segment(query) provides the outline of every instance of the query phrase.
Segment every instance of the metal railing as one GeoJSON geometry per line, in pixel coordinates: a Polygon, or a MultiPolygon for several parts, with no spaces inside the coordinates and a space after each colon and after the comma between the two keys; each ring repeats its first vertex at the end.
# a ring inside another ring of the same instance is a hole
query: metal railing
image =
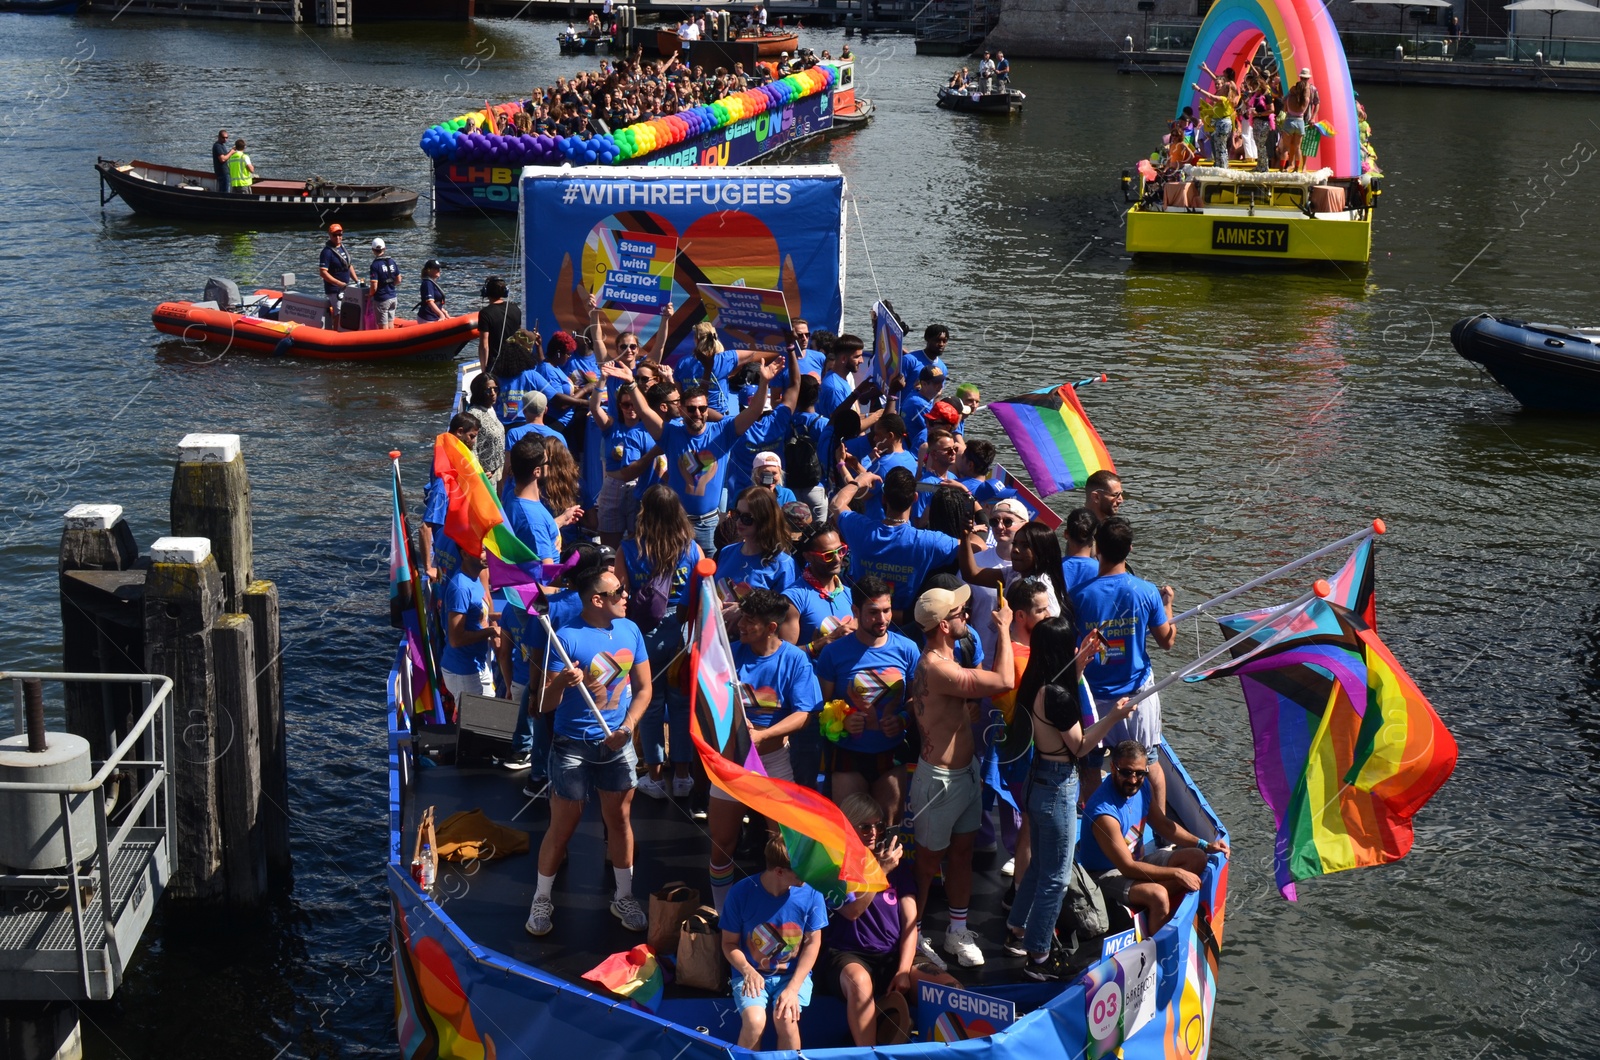
{"type": "MultiPolygon", "coordinates": [[[[1387,31],[1341,31],[1340,38],[1348,58],[1395,60],[1397,47],[1401,48],[1405,60],[1436,60],[1470,62],[1555,63],[1600,63],[1600,39],[1580,37],[1552,37],[1546,33],[1526,32],[1518,35],[1453,37],[1434,25],[1387,31]]],[[[1145,30],[1145,50],[1187,52],[1193,47],[1201,25],[1198,21],[1163,21],[1150,23],[1145,30]]]]}
{"type": "Polygon", "coordinates": [[[0,671],[0,680],[10,680],[14,693],[16,734],[25,731],[23,682],[32,679],[52,683],[134,684],[142,686],[142,708],[138,718],[90,778],[76,783],[0,782],[0,792],[57,795],[60,805],[60,821],[67,859],[66,874],[30,873],[0,873],[0,888],[57,888],[68,883],[80,976],[86,998],[94,998],[85,916],[88,906],[83,887],[85,880],[95,881],[94,895],[101,907],[103,930],[113,983],[120,978],[124,963],[116,942],[112,866],[136,827],[162,829],[169,858],[175,849],[176,793],[169,774],[175,751],[170,678],[159,675],[0,671]],[[95,833],[95,855],[85,864],[79,864],[72,822],[73,813],[87,799],[92,799],[95,833]],[[120,797],[113,808],[122,820],[113,833],[109,825],[106,787],[115,777],[131,775],[135,777],[133,790],[120,797]],[[130,757],[137,747],[140,757],[130,757]]]}

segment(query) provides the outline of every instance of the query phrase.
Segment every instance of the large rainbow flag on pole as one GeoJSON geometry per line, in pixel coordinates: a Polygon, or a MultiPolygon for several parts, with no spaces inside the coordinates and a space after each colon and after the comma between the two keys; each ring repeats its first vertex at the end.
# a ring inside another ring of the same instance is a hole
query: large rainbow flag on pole
{"type": "Polygon", "coordinates": [[[410,545],[411,539],[400,477],[398,451],[391,454],[393,502],[390,559],[390,592],[391,624],[405,631],[408,658],[411,668],[413,711],[431,710],[436,721],[444,721],[442,702],[439,693],[442,685],[436,660],[428,633],[429,624],[424,618],[428,613],[421,579],[410,545]]]}
{"type": "Polygon", "coordinates": [[[444,533],[470,554],[476,555],[481,548],[486,550],[491,589],[512,588],[523,589],[549,580],[544,562],[507,527],[504,511],[491,484],[473,452],[453,434],[442,433],[435,439],[434,472],[446,484],[448,509],[444,526],[444,533]]]}
{"type": "Polygon", "coordinates": [[[1068,384],[992,403],[988,407],[998,420],[1015,447],[1039,494],[1044,497],[1082,487],[1090,475],[1101,469],[1116,472],[1109,452],[1087,416],[1076,393],[1076,385],[1068,384]]]}
{"type": "Polygon", "coordinates": [[[837,806],[821,794],[797,784],[765,776],[752,745],[739,696],[740,685],[722,617],[712,561],[705,560],[695,569],[698,583],[689,661],[696,680],[691,689],[691,736],[711,782],[754,812],[761,813],[784,828],[786,836],[804,836],[811,845],[791,850],[791,860],[800,877],[826,893],[842,887],[858,893],[885,890],[888,882],[876,858],[869,852],[837,806]]]}
{"type": "MultiPolygon", "coordinates": [[[[1241,681],[1253,731],[1258,788],[1277,823],[1275,862],[1277,882],[1286,899],[1296,899],[1296,881],[1334,872],[1395,861],[1406,855],[1413,845],[1412,818],[1450,776],[1457,759],[1457,744],[1436,712],[1359,611],[1332,600],[1315,600],[1280,627],[1262,629],[1252,641],[1234,647],[1235,660],[1188,680],[1235,676],[1241,681]]],[[[1360,549],[1341,573],[1335,595],[1371,614],[1370,548],[1360,549]]],[[[1234,636],[1254,624],[1263,612],[1221,618],[1224,633],[1234,636]]]]}

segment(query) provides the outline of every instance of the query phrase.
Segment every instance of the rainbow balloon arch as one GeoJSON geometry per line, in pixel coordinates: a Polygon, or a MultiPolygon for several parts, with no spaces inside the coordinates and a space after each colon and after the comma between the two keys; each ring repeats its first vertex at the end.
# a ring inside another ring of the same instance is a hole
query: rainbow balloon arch
{"type": "Polygon", "coordinates": [[[1337,31],[1322,0],[1217,0],[1204,19],[1192,49],[1174,117],[1181,117],[1184,107],[1199,109],[1194,83],[1203,83],[1202,63],[1218,73],[1229,67],[1243,75],[1264,43],[1275,59],[1286,89],[1293,84],[1300,69],[1309,69],[1320,96],[1319,120],[1325,121],[1334,133],[1324,135],[1315,154],[1307,159],[1307,169],[1329,168],[1334,178],[1356,178],[1362,171],[1356,102],[1346,57],[1337,31]]]}
{"type": "Polygon", "coordinates": [[[831,68],[821,65],[674,115],[633,124],[614,132],[591,137],[481,132],[482,126],[498,127],[525,109],[520,101],[495,105],[436,124],[424,132],[419,146],[434,162],[519,169],[523,166],[596,165],[625,164],[704,135],[733,126],[802,99],[830,91],[835,78],[831,68]],[[475,131],[464,131],[470,121],[475,131]]]}

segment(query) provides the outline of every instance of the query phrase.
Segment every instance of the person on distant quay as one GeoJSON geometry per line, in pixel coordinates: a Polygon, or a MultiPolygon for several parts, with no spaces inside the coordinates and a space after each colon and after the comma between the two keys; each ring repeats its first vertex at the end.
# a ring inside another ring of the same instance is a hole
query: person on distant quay
{"type": "Polygon", "coordinates": [[[242,138],[235,140],[233,151],[226,158],[231,194],[245,194],[249,192],[254,180],[254,167],[249,155],[245,153],[246,141],[242,138]]]}
{"type": "Polygon", "coordinates": [[[1098,522],[1102,523],[1116,515],[1125,500],[1125,496],[1120,478],[1113,472],[1102,469],[1091,474],[1085,482],[1086,507],[1098,522]]]}
{"type": "Polygon", "coordinates": [[[369,296],[374,300],[377,319],[377,329],[393,329],[397,306],[397,287],[403,280],[397,262],[387,254],[385,241],[381,238],[374,238],[371,245],[373,259],[369,269],[369,296]]]}
{"type": "Polygon", "coordinates": [[[228,142],[228,132],[225,128],[219,131],[217,140],[213,142],[212,149],[213,166],[217,192],[225,194],[230,193],[230,185],[227,160],[231,152],[228,142]]]}
{"type": "Polygon", "coordinates": [[[744,1049],[758,1049],[771,1011],[778,1050],[798,1051],[801,1047],[799,1017],[812,998],[811,974],[821,950],[821,933],[829,918],[822,894],[801,880],[792,867],[787,846],[781,834],[769,837],[765,849],[765,870],[759,876],[743,878],[729,890],[721,918],[722,949],[732,971],[732,995],[742,1023],[737,1044],[744,1049]]]}
{"type": "Polygon", "coordinates": [[[419,304],[416,312],[418,323],[424,323],[444,319],[449,315],[445,309],[446,295],[439,283],[442,267],[436,259],[429,259],[423,264],[419,304]]]}
{"type": "Polygon", "coordinates": [[[348,251],[344,244],[344,228],[336,222],[328,226],[328,238],[320,254],[319,272],[323,282],[331,319],[331,330],[340,330],[340,299],[343,291],[349,285],[355,283],[355,271],[348,251]]]}
{"type": "Polygon", "coordinates": [[[630,812],[636,777],[632,735],[652,696],[651,669],[640,628],[625,617],[626,588],[610,569],[591,570],[574,585],[583,604],[579,621],[556,631],[556,638],[575,665],[558,670],[544,686],[537,707],[541,713],[555,712],[555,726],[550,758],[551,789],[550,824],[539,847],[536,891],[524,929],[540,937],[553,931],[553,885],[591,790],[597,791],[616,887],[609,909],[627,931],[644,932],[649,922],[633,893],[634,842],[630,812]],[[610,733],[603,731],[596,709],[610,733]]]}

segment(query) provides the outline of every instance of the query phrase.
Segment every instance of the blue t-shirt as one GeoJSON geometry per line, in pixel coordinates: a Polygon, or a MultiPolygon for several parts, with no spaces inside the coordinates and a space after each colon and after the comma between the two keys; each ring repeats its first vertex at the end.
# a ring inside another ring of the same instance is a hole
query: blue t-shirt
{"type": "Polygon", "coordinates": [[[510,428],[505,433],[506,449],[508,453],[522,438],[531,434],[560,442],[565,446],[565,437],[559,432],[541,423],[526,422],[519,426],[510,428]]]}
{"type": "MultiPolygon", "coordinates": [[[[799,355],[799,370],[801,375],[811,375],[821,379],[825,360],[824,355],[819,351],[807,349],[799,355]]],[[[770,385],[773,391],[780,394],[787,389],[789,381],[787,365],[786,361],[770,385]]]]}
{"type": "Polygon", "coordinates": [[[511,531],[541,559],[552,562],[560,560],[560,534],[556,522],[548,509],[540,502],[514,497],[506,503],[506,522],[511,531]]]}
{"type": "MultiPolygon", "coordinates": [[[[549,661],[545,656],[549,647],[543,623],[536,614],[523,611],[524,627],[519,638],[529,663],[537,663],[541,670],[558,670],[561,666],[560,659],[551,652],[549,661]]],[[[547,616],[553,628],[559,630],[575,624],[580,620],[582,609],[582,599],[575,590],[566,589],[549,596],[545,599],[547,616]]]]}
{"type": "Polygon", "coordinates": [[[753,462],[758,452],[770,450],[777,452],[788,435],[793,414],[787,405],[779,405],[776,409],[760,417],[745,434],[739,437],[730,455],[727,485],[732,505],[743,490],[753,484],[753,462]]]}
{"type": "Polygon", "coordinates": [[[787,552],[780,552],[770,560],[764,562],[762,557],[744,554],[741,543],[736,542],[723,547],[717,554],[716,582],[726,599],[741,599],[754,589],[767,588],[780,593],[798,580],[798,571],[793,557],[787,552]]]}
{"type": "MultiPolygon", "coordinates": [[[[697,543],[691,541],[673,571],[669,604],[679,606],[688,603],[688,588],[692,571],[702,555],[700,548],[697,543]]],[[[621,555],[629,580],[629,584],[635,592],[652,578],[653,574],[641,552],[636,538],[630,537],[622,542],[621,555]]]]}
{"type": "Polygon", "coordinates": [[[523,408],[526,395],[533,392],[543,392],[548,384],[538,365],[511,378],[502,380],[497,401],[497,408],[503,424],[512,424],[523,418],[523,408]]]}
{"type": "Polygon", "coordinates": [[[833,698],[843,698],[858,710],[866,711],[866,727],[860,735],[845,734],[839,742],[840,747],[873,755],[897,747],[906,738],[891,739],[880,730],[882,718],[898,715],[905,719],[909,730],[908,697],[921,653],[911,640],[891,630],[883,646],[867,646],[855,635],[843,637],[824,648],[817,661],[815,671],[819,681],[833,684],[833,698]]]}
{"type": "Polygon", "coordinates": [[[1085,666],[1085,677],[1097,699],[1130,695],[1152,674],[1145,640],[1152,629],[1166,623],[1167,616],[1157,588],[1151,583],[1128,573],[1096,577],[1073,594],[1078,636],[1083,637],[1091,627],[1098,627],[1106,643],[1102,655],[1091,659],[1085,666]]]}
{"type": "Polygon", "coordinates": [[[852,580],[858,580],[866,574],[874,574],[888,582],[891,586],[894,609],[907,610],[913,606],[916,593],[931,570],[956,561],[960,546],[957,540],[938,532],[920,529],[904,524],[889,526],[855,512],[845,510],[838,513],[836,520],[841,537],[850,550],[852,580]]]}
{"type": "Polygon", "coordinates": [[[728,892],[720,919],[721,929],[739,934],[741,947],[752,966],[764,975],[788,972],[801,947],[806,933],[824,929],[828,919],[825,902],[820,892],[804,882],[780,895],[772,895],[763,887],[759,875],[738,880],[728,892]]]}
{"type": "Polygon", "coordinates": [[[330,283],[324,281],[325,293],[330,295],[339,293],[347,284],[355,282],[355,273],[347,249],[343,247],[336,248],[329,242],[321,251],[319,262],[320,268],[325,269],[337,280],[344,282],[330,283]]]}
{"type": "Polygon", "coordinates": [[[926,469],[918,478],[918,489],[911,513],[913,518],[920,518],[924,516],[930,504],[933,493],[937,487],[947,482],[953,484],[960,481],[950,471],[941,476],[926,469]]]}
{"type": "Polygon", "coordinates": [[[930,364],[937,366],[941,373],[948,379],[949,374],[941,356],[929,359],[926,348],[904,352],[901,364],[901,372],[904,376],[907,392],[912,391],[919,380],[922,369],[930,364]]]}
{"type": "Polygon", "coordinates": [[[437,320],[442,318],[440,314],[435,312],[428,307],[426,303],[430,300],[443,312],[445,305],[445,294],[441,287],[431,278],[425,276],[421,281],[419,298],[420,302],[417,318],[419,322],[428,322],[437,320]]]}
{"type": "Polygon", "coordinates": [[[527,641],[529,616],[526,610],[507,601],[503,604],[500,615],[500,624],[510,643],[510,652],[512,664],[512,683],[526,686],[529,681],[529,651],[527,641]]]}
{"type": "Polygon", "coordinates": [[[803,574],[783,592],[795,607],[799,618],[799,644],[803,646],[816,638],[819,633],[829,633],[851,615],[852,594],[841,578],[838,589],[826,596],[805,579],[803,574]]]}
{"type": "Polygon", "coordinates": [[[537,373],[538,382],[535,386],[550,400],[546,417],[553,420],[556,426],[563,428],[569,424],[576,411],[575,406],[565,405],[557,406],[554,400],[556,395],[571,395],[574,388],[566,369],[545,361],[535,367],[533,371],[537,373]]]}
{"type": "MultiPolygon", "coordinates": [[[[633,666],[649,662],[645,642],[637,625],[628,619],[613,619],[609,629],[593,628],[581,619],[575,623],[556,630],[556,636],[576,665],[584,670],[588,678],[600,681],[604,688],[594,698],[609,726],[613,731],[622,725],[633,698],[631,679],[633,666]]],[[[579,687],[575,686],[566,690],[555,712],[555,732],[570,739],[597,742],[605,738],[579,687]]]]}
{"type": "Polygon", "coordinates": [[[751,686],[755,695],[755,705],[747,708],[747,718],[752,726],[765,730],[795,712],[813,713],[822,706],[820,687],[810,661],[802,650],[787,642],[780,640],[778,650],[769,656],[759,656],[741,641],[732,644],[732,655],[740,681],[751,686]]]}
{"type": "Polygon", "coordinates": [[[377,286],[374,295],[375,300],[381,302],[396,299],[397,295],[396,288],[399,281],[400,271],[397,262],[387,255],[374,258],[369,268],[369,279],[377,281],[377,286]]]}
{"type": "Polygon", "coordinates": [[[681,420],[673,420],[664,426],[660,439],[668,464],[668,485],[678,494],[690,518],[699,518],[719,510],[728,466],[728,457],[738,439],[734,417],[708,424],[698,435],[690,435],[681,420]]]}
{"type": "Polygon", "coordinates": [[[841,376],[836,372],[830,372],[822,377],[816,408],[816,412],[824,417],[830,417],[840,407],[845,404],[846,400],[854,391],[855,387],[848,377],[841,376]]]}
{"type": "Polygon", "coordinates": [[[1115,776],[1108,776],[1092,794],[1086,804],[1082,816],[1084,834],[1077,846],[1079,862],[1091,873],[1102,873],[1114,867],[1103,851],[1094,832],[1095,819],[1109,815],[1117,821],[1119,831],[1134,859],[1139,861],[1143,852],[1143,839],[1151,798],[1148,780],[1131,796],[1125,799],[1117,788],[1115,776]]]}
{"type": "MultiPolygon", "coordinates": [[[[871,469],[880,479],[885,478],[890,471],[897,467],[903,467],[915,475],[917,471],[917,462],[915,454],[902,449],[884,454],[872,463],[871,469]]],[[[882,481],[874,483],[867,495],[864,508],[866,516],[880,523],[886,517],[882,501],[882,481]]]]}
{"type": "Polygon", "coordinates": [[[914,389],[909,388],[900,402],[900,413],[906,425],[906,435],[905,448],[912,453],[917,453],[927,437],[928,427],[925,417],[927,412],[931,409],[933,401],[924,397],[914,389]]]}
{"type": "Polygon", "coordinates": [[[641,422],[629,427],[621,426],[619,420],[607,433],[604,452],[604,469],[608,472],[616,472],[638,460],[654,446],[655,440],[641,422]]]}
{"type": "Polygon", "coordinates": [[[1099,576],[1099,563],[1097,559],[1090,557],[1075,556],[1065,558],[1062,564],[1064,587],[1069,597],[1085,585],[1099,576]]]}
{"type": "Polygon", "coordinates": [[[704,366],[700,358],[693,356],[685,357],[675,371],[675,377],[682,387],[694,382],[706,387],[708,408],[725,416],[737,415],[738,409],[727,386],[727,380],[738,368],[738,354],[733,351],[725,351],[712,357],[711,377],[707,378],[704,366]]]}
{"type": "MultiPolygon", "coordinates": [[[[464,630],[469,633],[485,629],[485,596],[482,584],[478,578],[470,577],[457,569],[444,584],[443,611],[447,615],[460,613],[464,615],[464,630]]],[[[440,661],[443,669],[455,674],[473,674],[479,672],[488,662],[490,648],[487,639],[460,649],[451,645],[447,634],[440,661]]]]}

